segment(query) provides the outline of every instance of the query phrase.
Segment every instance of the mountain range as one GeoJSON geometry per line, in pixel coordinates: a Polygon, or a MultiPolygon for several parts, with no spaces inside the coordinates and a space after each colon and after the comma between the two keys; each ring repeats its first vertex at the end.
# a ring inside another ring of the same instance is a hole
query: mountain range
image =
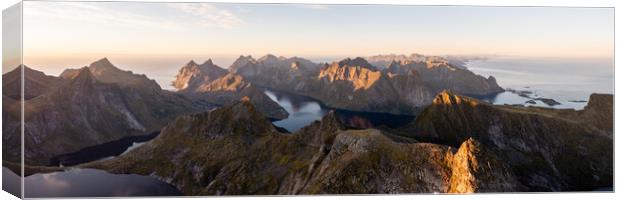
{"type": "Polygon", "coordinates": [[[349,129],[340,122],[334,111],[294,133],[281,133],[245,98],[233,104],[204,113],[182,116],[162,129],[162,134],[149,143],[115,159],[90,163],[80,166],[102,169],[115,173],[132,173],[150,175],[173,185],[187,195],[358,194],[387,193],[451,193],[541,191],[586,191],[609,186],[613,183],[612,155],[613,141],[610,134],[613,130],[600,126],[567,119],[598,109],[601,116],[609,112],[610,95],[594,94],[591,98],[592,105],[585,111],[541,109],[491,105],[468,97],[442,92],[434,98],[433,102],[412,125],[415,129],[349,129]],[[430,144],[428,134],[432,135],[437,141],[430,144]]]}
{"type": "MultiPolygon", "coordinates": [[[[492,95],[503,91],[493,77],[485,78],[461,67],[454,66],[445,59],[433,57],[425,57],[420,61],[410,58],[399,60],[400,56],[382,57],[378,56],[372,57],[375,63],[392,63],[387,67],[377,67],[363,58],[359,57],[353,59],[347,58],[337,62],[318,64],[303,58],[295,57],[289,58],[276,56],[268,54],[258,59],[248,56],[240,56],[228,69],[228,73],[241,76],[241,79],[257,87],[280,91],[313,98],[332,108],[369,112],[414,115],[420,112],[422,108],[430,104],[434,96],[443,90],[447,89],[463,95],[483,96],[492,95]]],[[[230,86],[209,87],[209,85],[219,77],[224,77],[224,70],[208,61],[203,66],[203,70],[182,69],[173,84],[179,90],[194,93],[214,93],[226,88],[234,87],[237,82],[233,81],[226,81],[230,86]],[[206,76],[207,71],[211,72],[206,76]]],[[[259,110],[264,104],[258,103],[259,110]]]]}
{"type": "MultiPolygon", "coordinates": [[[[161,89],[157,83],[143,75],[138,75],[128,71],[124,71],[117,68],[104,58],[80,69],[69,69],[62,73],[59,77],[49,76],[24,66],[25,88],[26,92],[24,106],[24,138],[25,152],[24,157],[27,164],[46,165],[51,157],[76,151],[85,147],[96,145],[129,136],[147,134],[158,130],[178,115],[208,110],[216,106],[211,104],[202,102],[196,102],[182,95],[161,89]]],[[[19,159],[20,130],[19,109],[11,108],[20,104],[3,103],[3,136],[5,160],[15,160],[19,159]]],[[[20,80],[19,67],[3,76],[3,87],[10,88],[20,80]]],[[[3,90],[3,100],[7,102],[19,102],[19,92],[8,90],[3,90]]]]}
{"type": "MultiPolygon", "coordinates": [[[[250,56],[241,56],[226,69],[216,65],[209,59],[201,64],[191,61],[181,67],[172,84],[178,91],[164,90],[153,80],[143,75],[120,69],[104,58],[79,69],[67,69],[57,78],[23,65],[3,75],[3,161],[19,164],[20,154],[21,83],[23,78],[25,92],[23,96],[25,161],[27,170],[37,170],[39,166],[48,165],[51,158],[129,136],[144,135],[160,131],[157,137],[143,145],[114,158],[81,164],[75,167],[102,169],[114,173],[131,173],[153,176],[174,186],[186,195],[319,194],[516,192],[520,191],[584,191],[613,186],[613,127],[613,94],[592,94],[584,110],[494,105],[476,99],[503,91],[494,78],[475,75],[455,59],[412,54],[347,58],[329,63],[315,63],[304,58],[267,55],[257,59],[250,56]],[[310,98],[331,109],[415,116],[415,120],[402,127],[352,127],[333,111],[297,131],[290,133],[274,125],[272,121],[287,118],[290,114],[265,94],[266,89],[310,98]]],[[[67,168],[47,166],[44,170],[63,170],[67,168]]]]}

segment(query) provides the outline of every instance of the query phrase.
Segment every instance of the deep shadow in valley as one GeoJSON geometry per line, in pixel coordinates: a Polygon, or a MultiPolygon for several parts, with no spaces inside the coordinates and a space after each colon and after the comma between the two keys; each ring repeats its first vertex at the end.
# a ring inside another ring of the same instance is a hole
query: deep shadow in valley
{"type": "Polygon", "coordinates": [[[75,152],[61,155],[51,158],[49,165],[52,166],[71,166],[93,161],[109,157],[112,157],[120,155],[133,145],[137,143],[141,143],[146,142],[156,137],[161,132],[157,131],[146,135],[124,137],[126,138],[121,138],[121,139],[93,146],[87,147],[75,152]]]}

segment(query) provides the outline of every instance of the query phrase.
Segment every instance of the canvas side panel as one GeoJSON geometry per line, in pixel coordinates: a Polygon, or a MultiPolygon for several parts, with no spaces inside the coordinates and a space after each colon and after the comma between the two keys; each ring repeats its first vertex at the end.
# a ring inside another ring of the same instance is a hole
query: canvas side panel
{"type": "Polygon", "coordinates": [[[23,179],[21,175],[23,170],[22,166],[23,162],[22,148],[23,112],[23,74],[22,55],[22,4],[21,2],[2,11],[2,41],[2,74],[2,129],[2,189],[7,192],[18,197],[22,197],[22,183],[23,179]]]}

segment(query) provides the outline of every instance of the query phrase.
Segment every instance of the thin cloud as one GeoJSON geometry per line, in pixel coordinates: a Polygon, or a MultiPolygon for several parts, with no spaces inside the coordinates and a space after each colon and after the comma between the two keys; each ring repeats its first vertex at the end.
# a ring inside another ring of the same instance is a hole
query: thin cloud
{"type": "Polygon", "coordinates": [[[102,6],[97,3],[79,2],[55,2],[51,3],[39,2],[26,4],[24,5],[28,8],[28,12],[25,12],[25,19],[48,21],[58,20],[82,22],[89,23],[101,23],[122,25],[135,27],[136,26],[160,28],[178,29],[181,28],[178,24],[170,20],[161,19],[156,16],[152,16],[128,12],[102,6]]]}
{"type": "Polygon", "coordinates": [[[55,2],[51,3],[39,2],[26,4],[28,10],[25,14],[27,19],[44,21],[53,20],[75,21],[89,23],[99,23],[114,24],[135,27],[148,27],[161,29],[184,30],[191,27],[200,26],[210,27],[229,28],[245,24],[245,22],[235,14],[228,10],[219,8],[213,5],[205,3],[175,3],[155,5],[150,3],[154,11],[144,12],[131,12],[131,10],[121,9],[116,8],[117,4],[111,3],[83,2],[55,2]],[[173,11],[170,13],[179,13],[185,20],[171,19],[162,15],[155,10],[166,11],[173,11]]]}
{"type": "Polygon", "coordinates": [[[230,28],[245,24],[245,21],[229,10],[219,8],[214,5],[206,3],[174,3],[169,6],[197,18],[199,24],[205,26],[211,27],[215,27],[230,28]]]}

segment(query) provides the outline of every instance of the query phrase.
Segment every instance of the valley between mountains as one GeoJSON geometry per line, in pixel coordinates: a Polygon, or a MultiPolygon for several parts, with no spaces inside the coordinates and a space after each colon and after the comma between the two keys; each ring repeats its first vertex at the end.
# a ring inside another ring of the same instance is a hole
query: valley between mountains
{"type": "Polygon", "coordinates": [[[25,175],[77,168],[93,168],[120,174],[136,174],[152,176],[173,186],[185,195],[253,195],[420,193],[522,192],[541,191],[589,191],[613,186],[613,95],[593,93],[583,110],[546,108],[533,106],[495,105],[478,99],[505,91],[493,77],[485,77],[475,74],[462,65],[462,61],[440,57],[411,54],[348,58],[329,63],[316,63],[300,57],[278,57],[270,54],[257,59],[250,56],[241,56],[225,70],[209,59],[201,64],[191,61],[181,67],[172,84],[177,91],[165,90],[147,76],[120,69],[104,58],[79,69],[67,69],[57,78],[23,65],[23,83],[25,93],[21,94],[21,67],[3,75],[3,165],[19,173],[21,100],[23,94],[24,119],[25,175]],[[50,165],[51,159],[90,147],[132,136],[148,135],[154,132],[160,132],[153,140],[113,158],[83,163],[70,167],[50,165]],[[271,122],[288,118],[291,114],[267,95],[267,90],[300,96],[317,101],[323,106],[333,110],[299,130],[291,131],[276,126],[271,122]],[[394,117],[407,116],[415,118],[401,127],[363,126],[358,123],[349,123],[338,111],[388,114],[394,117]]]}

